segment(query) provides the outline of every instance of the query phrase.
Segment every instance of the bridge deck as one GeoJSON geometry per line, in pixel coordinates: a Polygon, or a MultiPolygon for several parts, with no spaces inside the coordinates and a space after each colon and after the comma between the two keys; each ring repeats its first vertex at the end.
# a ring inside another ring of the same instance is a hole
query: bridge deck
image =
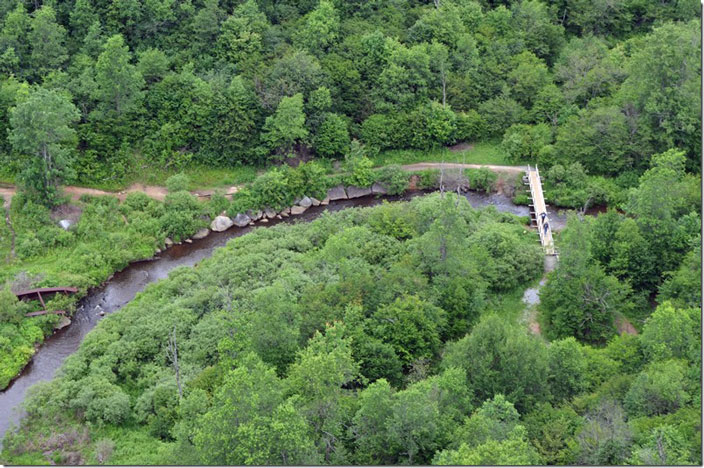
{"type": "MultiPolygon", "coordinates": [[[[67,293],[76,293],[79,289],[72,287],[49,287],[45,288],[38,288],[16,292],[15,294],[19,300],[24,299],[35,295],[40,302],[43,308],[46,309],[46,305],[42,294],[67,293]]],[[[60,310],[56,311],[41,310],[32,312],[25,314],[26,317],[31,317],[49,314],[65,314],[65,311],[60,310]]]]}
{"type": "Polygon", "coordinates": [[[47,294],[52,293],[62,292],[67,293],[75,293],[79,290],[77,288],[69,287],[48,287],[44,288],[39,288],[21,291],[14,294],[19,298],[30,295],[45,293],[47,294]]]}
{"type": "Polygon", "coordinates": [[[545,250],[546,254],[551,255],[556,254],[550,225],[542,189],[542,183],[537,166],[534,168],[528,165],[527,177],[530,188],[531,196],[535,213],[535,218],[541,244],[545,250]],[[541,213],[546,213],[545,221],[541,218],[541,213]]]}

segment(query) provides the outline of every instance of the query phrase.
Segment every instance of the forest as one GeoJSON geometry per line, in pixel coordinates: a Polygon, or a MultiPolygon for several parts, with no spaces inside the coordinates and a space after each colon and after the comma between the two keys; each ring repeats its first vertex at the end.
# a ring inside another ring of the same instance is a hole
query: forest
{"type": "MultiPolygon", "coordinates": [[[[234,240],[195,268],[182,267],[146,290],[119,312],[104,319],[62,367],[58,378],[32,389],[22,432],[6,436],[3,456],[12,463],[46,463],[47,449],[55,463],[178,464],[697,464],[701,462],[700,297],[695,287],[702,269],[693,251],[659,289],[657,309],[646,319],[639,335],[616,334],[614,317],[638,306],[643,266],[641,244],[617,235],[611,244],[603,242],[604,229],[629,230],[631,220],[611,211],[592,219],[571,218],[564,237],[560,262],[540,294],[545,338],[530,334],[520,322],[522,290],[542,275],[543,253],[522,219],[489,208],[477,210],[456,194],[436,194],[366,209],[350,208],[308,223],[262,228],[234,240]]],[[[648,179],[643,181],[633,203],[648,197],[648,179]]],[[[691,243],[699,243],[696,225],[689,233],[691,243]]],[[[651,221],[634,213],[637,226],[651,221]]]]}
{"type": "MultiPolygon", "coordinates": [[[[544,256],[527,219],[488,208],[474,210],[463,196],[445,191],[378,206],[324,214],[314,222],[258,228],[232,241],[196,266],[178,268],[98,324],[52,380],[33,386],[25,403],[27,417],[2,440],[0,464],[182,464],[701,465],[701,5],[695,0],[503,0],[0,0],[0,188],[14,191],[0,202],[0,392],[11,384],[59,322],[59,316],[24,317],[39,304],[17,301],[13,289],[70,284],[80,289],[75,297],[54,296],[47,306],[73,313],[84,295],[130,264],[188,239],[218,216],[286,209],[305,196],[323,200],[332,186],[383,187],[388,195],[447,188],[449,173],[436,170],[409,171],[403,164],[430,162],[540,166],[547,202],[569,211],[566,227],[555,235],[560,259],[553,271],[544,271],[544,256]],[[134,184],[165,186],[163,199],[121,191],[134,184]],[[66,185],[114,191],[113,195],[68,197],[66,185]],[[539,288],[539,304],[530,308],[520,299],[530,288],[539,288]],[[80,214],[69,230],[56,224],[66,214],[80,214]],[[204,201],[193,193],[206,187],[214,193],[204,201]]],[[[529,204],[520,180],[482,168],[459,172],[460,185],[479,191],[509,193],[516,204],[529,204]]]]}

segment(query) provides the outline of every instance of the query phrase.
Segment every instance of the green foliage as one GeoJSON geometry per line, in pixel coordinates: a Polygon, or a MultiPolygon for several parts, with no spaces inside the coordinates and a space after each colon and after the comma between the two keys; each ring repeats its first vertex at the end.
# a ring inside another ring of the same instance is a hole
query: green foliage
{"type": "Polygon", "coordinates": [[[670,302],[665,302],[656,309],[648,319],[645,324],[641,338],[645,354],[653,361],[672,359],[686,359],[695,360],[701,337],[700,325],[701,319],[697,309],[676,309],[670,302]]]}
{"type": "Polygon", "coordinates": [[[538,159],[538,156],[543,147],[550,143],[552,137],[549,127],[545,124],[540,124],[533,126],[522,124],[515,124],[508,128],[504,134],[502,142],[502,147],[510,161],[514,162],[518,162],[526,160],[534,162],[538,159]]]}
{"type": "MultiPolygon", "coordinates": [[[[515,218],[473,210],[465,200],[435,194],[408,202],[324,215],[316,221],[257,230],[230,243],[196,268],[174,269],[169,278],[153,285],[119,312],[103,319],[64,366],[59,377],[30,398],[27,428],[46,419],[45,414],[90,426],[92,441],[107,437],[117,444],[110,462],[127,460],[119,444],[134,447],[165,440],[168,448],[150,458],[198,463],[253,463],[430,462],[437,451],[445,448],[475,402],[493,397],[480,371],[467,373],[468,358],[439,370],[438,358],[447,336],[461,336],[485,310],[484,289],[474,256],[455,255],[445,271],[440,264],[431,276],[418,267],[423,258],[408,254],[411,243],[428,232],[437,231],[424,240],[424,250],[432,251],[432,240],[451,235],[466,239],[462,226],[507,224],[522,230],[515,218]],[[172,365],[165,352],[169,335],[175,331],[184,396],[179,398],[172,365]],[[140,429],[141,442],[125,438],[136,424],[140,429]],[[373,397],[360,399],[368,391],[373,397]]],[[[169,194],[163,205],[140,194],[131,194],[122,205],[112,198],[86,198],[83,214],[75,233],[83,240],[102,235],[110,242],[110,233],[99,227],[123,226],[122,213],[130,225],[179,212],[195,214],[199,203],[182,191],[169,194]]],[[[529,374],[545,364],[544,348],[532,349],[527,337],[506,326],[508,349],[500,353],[508,378],[503,387],[524,402],[533,391],[516,384],[527,376],[520,373],[517,356],[537,356],[529,374]]],[[[315,167],[299,166],[299,173],[314,174],[315,167]]],[[[41,340],[42,330],[37,327],[33,338],[41,340]]],[[[12,350],[25,349],[12,341],[12,350]]],[[[542,387],[537,378],[529,387],[542,387]]]]}
{"type": "Polygon", "coordinates": [[[473,391],[475,400],[482,401],[498,393],[504,394],[510,401],[514,401],[517,409],[524,410],[539,402],[547,400],[548,396],[547,377],[548,373],[546,350],[543,344],[535,338],[529,336],[523,331],[512,327],[499,317],[492,315],[482,321],[464,338],[447,346],[443,359],[443,366],[455,366],[466,370],[470,387],[473,391]]]}
{"type": "Polygon", "coordinates": [[[563,238],[560,262],[556,270],[549,274],[547,283],[541,293],[541,317],[546,333],[552,338],[573,336],[582,341],[593,343],[603,343],[615,333],[614,324],[615,314],[625,312],[629,306],[628,299],[628,289],[615,278],[606,274],[600,266],[594,262],[591,251],[591,242],[587,220],[581,220],[573,217],[568,220],[568,229],[563,238]]]}
{"type": "Polygon", "coordinates": [[[498,179],[497,173],[487,168],[482,168],[478,169],[469,169],[465,171],[469,180],[470,189],[481,190],[488,194],[495,189],[495,184],[498,179]]]}
{"type": "Polygon", "coordinates": [[[189,177],[183,173],[179,173],[170,177],[166,181],[166,186],[169,192],[176,192],[189,190],[188,189],[190,182],[189,177]]]}
{"type": "MultiPolygon", "coordinates": [[[[136,259],[149,257],[167,236],[184,240],[216,213],[287,207],[304,194],[322,199],[328,184],[383,185],[396,194],[408,183],[397,167],[374,172],[372,166],[430,161],[503,164],[528,159],[541,165],[548,202],[582,210],[604,204],[620,209],[556,235],[561,261],[541,292],[540,318],[545,342],[518,332],[521,325],[483,316],[490,309],[509,320],[518,288],[541,275],[541,251],[516,218],[470,209],[465,201],[448,195],[322,217],[316,224],[262,230],[234,241],[194,270],[182,269],[100,324],[55,382],[39,388],[28,407],[29,417],[18,435],[9,436],[2,458],[16,463],[67,462],[56,450],[45,457],[37,449],[44,441],[65,440],[58,428],[88,426],[91,440],[75,442],[85,461],[102,463],[369,464],[537,464],[701,463],[700,427],[700,185],[699,169],[700,23],[695,2],[456,2],[266,1],[130,2],[7,2],[0,4],[0,129],[0,176],[23,186],[9,210],[17,255],[0,269],[0,282],[9,283],[21,272],[42,276],[41,285],[72,284],[87,290],[136,259]],[[110,198],[82,198],[80,220],[69,232],[56,227],[47,208],[61,203],[56,188],[62,182],[121,189],[134,181],[157,184],[178,171],[191,175],[194,186],[233,185],[251,179],[269,159],[309,160],[310,154],[337,158],[350,152],[344,173],[328,179],[318,163],[270,170],[229,201],[219,195],[202,205],[172,182],[165,204],[134,194],[121,204],[110,198]],[[185,394],[176,398],[174,375],[162,346],[176,324],[185,394]],[[641,335],[615,337],[615,324],[627,316],[641,335]],[[516,404],[522,418],[504,417],[499,392],[516,404]],[[454,438],[473,405],[484,405],[470,417],[462,439],[454,438]],[[472,149],[445,148],[456,142],[476,142],[472,149]],[[348,152],[351,137],[365,143],[367,155],[355,144],[348,152]],[[660,305],[651,315],[650,298],[660,305]]],[[[0,387],[15,376],[56,322],[56,317],[23,318],[28,306],[2,293],[7,321],[0,322],[0,387]]],[[[466,171],[471,187],[487,190],[496,184],[490,171],[466,171]]],[[[426,171],[416,182],[421,189],[438,186],[438,171],[426,171]]],[[[3,227],[2,257],[11,252],[3,227]]],[[[70,310],[75,298],[52,303],[70,310]]]]}
{"type": "Polygon", "coordinates": [[[315,137],[314,143],[314,147],[317,154],[323,157],[338,157],[346,153],[349,148],[350,140],[347,128],[347,124],[343,118],[336,114],[328,113],[322,123],[315,137]]]}
{"type": "Polygon", "coordinates": [[[385,187],[389,195],[398,195],[403,193],[408,189],[409,181],[409,176],[399,165],[390,165],[382,168],[375,174],[376,182],[378,182],[385,187]]]}
{"type": "Polygon", "coordinates": [[[305,115],[303,111],[303,95],[299,93],[291,97],[286,97],[282,98],[278,106],[274,115],[267,117],[263,130],[262,139],[270,150],[282,155],[288,154],[292,150],[295,143],[305,139],[308,135],[308,131],[305,127],[305,115]]]}
{"type": "Polygon", "coordinates": [[[13,109],[10,120],[12,128],[9,137],[13,149],[23,157],[25,162],[21,174],[22,189],[34,200],[50,207],[58,203],[58,184],[61,179],[71,173],[70,163],[72,149],[75,145],[75,131],[70,127],[79,117],[78,110],[65,96],[52,90],[38,88],[24,101],[13,109]]]}
{"type": "Polygon", "coordinates": [[[691,396],[686,392],[686,387],[683,364],[674,360],[670,360],[652,364],[637,376],[625,397],[625,407],[632,415],[641,416],[652,416],[672,412],[685,405],[691,396]]]}
{"type": "Polygon", "coordinates": [[[346,178],[346,183],[360,187],[369,187],[374,181],[374,177],[373,164],[366,155],[366,149],[357,140],[353,140],[349,151],[345,157],[345,169],[348,174],[346,178]]]}

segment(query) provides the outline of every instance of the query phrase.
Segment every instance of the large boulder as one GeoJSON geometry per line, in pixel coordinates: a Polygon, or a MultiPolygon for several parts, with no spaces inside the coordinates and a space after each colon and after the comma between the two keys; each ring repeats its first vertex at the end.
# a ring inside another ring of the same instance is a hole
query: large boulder
{"type": "Polygon", "coordinates": [[[164,243],[167,248],[172,246],[173,244],[172,238],[166,237],[164,243]]]}
{"type": "Polygon", "coordinates": [[[266,208],[264,211],[264,215],[266,218],[273,219],[277,216],[277,213],[273,210],[269,208],[266,208]]]}
{"type": "Polygon", "coordinates": [[[283,209],[279,214],[283,217],[288,217],[291,213],[291,209],[287,207],[288,208],[283,209]]]}
{"type": "Polygon", "coordinates": [[[335,200],[348,199],[348,196],[343,185],[339,185],[328,190],[327,194],[327,198],[332,201],[335,200]]]}
{"type": "Polygon", "coordinates": [[[330,199],[329,197],[325,197],[320,203],[321,206],[325,206],[329,205],[330,201],[330,199]]]}
{"type": "Polygon", "coordinates": [[[307,208],[313,205],[313,201],[309,197],[305,196],[297,203],[300,207],[307,208]]]}
{"type": "Polygon", "coordinates": [[[235,225],[239,227],[244,227],[248,225],[252,221],[250,217],[246,214],[238,213],[234,220],[234,225],[235,225]]]}
{"type": "Polygon", "coordinates": [[[197,240],[202,239],[208,236],[210,232],[211,231],[207,228],[203,228],[198,231],[192,236],[192,239],[197,240]]]}
{"type": "Polygon", "coordinates": [[[299,215],[305,212],[308,208],[303,206],[295,205],[291,207],[291,215],[299,215]]]}
{"type": "Polygon", "coordinates": [[[367,196],[372,194],[372,188],[362,188],[354,186],[350,186],[346,188],[347,195],[350,199],[357,198],[367,196]]]}
{"type": "Polygon", "coordinates": [[[318,206],[322,203],[320,201],[315,198],[311,197],[312,206],[318,206]]]}
{"type": "Polygon", "coordinates": [[[230,228],[234,223],[229,217],[225,216],[217,216],[212,222],[210,228],[213,231],[217,232],[221,232],[226,230],[230,228]]]}
{"type": "Polygon", "coordinates": [[[371,191],[372,189],[372,193],[376,194],[380,194],[384,195],[388,193],[388,190],[381,184],[377,182],[375,182],[372,186],[371,191]]]}

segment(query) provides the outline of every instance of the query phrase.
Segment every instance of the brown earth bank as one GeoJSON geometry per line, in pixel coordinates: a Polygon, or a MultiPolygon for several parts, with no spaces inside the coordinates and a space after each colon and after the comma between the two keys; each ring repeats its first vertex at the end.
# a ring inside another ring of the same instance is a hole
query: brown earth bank
{"type": "MultiPolygon", "coordinates": [[[[122,202],[130,192],[142,192],[155,200],[163,201],[169,191],[165,187],[141,184],[136,183],[124,190],[116,192],[77,186],[66,186],[62,187],[63,192],[68,195],[74,200],[78,200],[83,195],[99,196],[104,195],[116,196],[122,202]]],[[[410,172],[431,169],[474,169],[487,168],[493,171],[517,174],[525,171],[526,167],[520,166],[485,165],[479,164],[444,163],[427,162],[401,166],[403,170],[410,172]]],[[[15,186],[3,184],[0,188],[0,194],[4,199],[5,208],[9,206],[10,200],[17,190],[15,186]]],[[[195,196],[202,198],[208,198],[215,193],[216,189],[204,189],[191,192],[195,196]]],[[[238,192],[242,186],[232,186],[225,189],[224,195],[230,196],[238,192]]]]}

